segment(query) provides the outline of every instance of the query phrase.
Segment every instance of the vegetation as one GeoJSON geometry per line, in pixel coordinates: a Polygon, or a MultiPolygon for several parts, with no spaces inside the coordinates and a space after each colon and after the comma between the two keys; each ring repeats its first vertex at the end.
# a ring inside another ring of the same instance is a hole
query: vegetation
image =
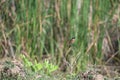
{"type": "MultiPolygon", "coordinates": [[[[91,65],[100,65],[103,63],[101,62],[102,56],[102,44],[103,36],[105,32],[105,30],[116,24],[114,21],[117,20],[112,18],[116,15],[118,16],[120,15],[120,11],[119,0],[1,0],[0,3],[0,50],[1,58],[3,58],[7,56],[14,58],[23,62],[26,68],[30,69],[35,73],[40,73],[42,76],[40,80],[45,79],[48,75],[48,79],[50,78],[49,76],[54,76],[54,78],[49,80],[53,80],[56,79],[54,75],[55,74],[59,74],[60,79],[64,77],[64,78],[72,80],[76,79],[79,73],[82,72],[86,71],[87,67],[91,65]],[[72,43],[69,42],[71,38],[72,38],[75,37],[75,41],[76,42],[72,43]],[[64,72],[66,73],[62,73],[62,71],[64,72]],[[114,22],[115,24],[111,23],[114,22]]],[[[118,18],[118,22],[117,24],[120,24],[120,20],[118,18]]]]}

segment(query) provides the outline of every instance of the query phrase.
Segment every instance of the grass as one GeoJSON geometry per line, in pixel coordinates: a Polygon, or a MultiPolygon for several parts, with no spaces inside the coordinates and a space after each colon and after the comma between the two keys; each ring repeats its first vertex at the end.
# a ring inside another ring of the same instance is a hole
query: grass
{"type": "MultiPolygon", "coordinates": [[[[68,48],[67,44],[72,37],[76,37],[75,43],[71,45],[71,50],[66,58],[69,64],[68,69],[68,73],[74,73],[78,73],[85,70],[89,63],[90,64],[100,64],[101,62],[101,50],[102,42],[104,31],[104,27],[105,27],[109,26],[109,22],[114,14],[116,14],[118,8],[118,4],[117,1],[111,0],[76,0],[75,1],[69,0],[18,0],[20,1],[12,0],[1,0],[0,3],[0,42],[6,44],[0,44],[0,53],[4,53],[4,51],[2,47],[2,45],[6,47],[7,43],[6,40],[10,38],[12,43],[15,55],[19,57],[21,53],[27,56],[31,61],[35,61],[35,59],[39,63],[45,59],[49,58],[49,62],[59,66],[61,62],[61,61],[68,50],[68,48]],[[91,6],[92,10],[89,10],[91,6]],[[104,24],[105,20],[107,22],[104,24]],[[47,58],[42,57],[47,56],[47,58]],[[71,71],[69,72],[69,68],[71,71]]],[[[9,49],[8,52],[10,52],[9,49]]]]}

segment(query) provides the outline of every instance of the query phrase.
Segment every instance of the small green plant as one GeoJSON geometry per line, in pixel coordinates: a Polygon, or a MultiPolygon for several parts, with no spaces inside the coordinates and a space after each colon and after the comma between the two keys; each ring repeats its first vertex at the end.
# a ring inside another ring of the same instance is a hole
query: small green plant
{"type": "Polygon", "coordinates": [[[21,57],[23,60],[25,67],[28,67],[32,69],[32,71],[37,72],[41,70],[42,71],[47,74],[49,74],[54,71],[58,69],[58,66],[51,63],[50,64],[48,60],[46,60],[42,63],[37,63],[36,59],[34,63],[32,63],[32,62],[27,59],[29,58],[27,58],[23,55],[21,55],[21,57]]]}
{"type": "Polygon", "coordinates": [[[28,67],[33,65],[32,62],[29,61],[24,55],[20,55],[20,57],[21,57],[23,61],[25,66],[28,67]]]}
{"type": "Polygon", "coordinates": [[[50,64],[48,60],[44,60],[46,61],[43,63],[44,68],[47,70],[47,74],[49,74],[54,71],[58,69],[58,66],[51,63],[50,64]]]}
{"type": "Polygon", "coordinates": [[[40,63],[36,63],[38,62],[35,60],[34,65],[31,66],[32,70],[36,72],[42,69],[43,67],[44,66],[40,63]]]}

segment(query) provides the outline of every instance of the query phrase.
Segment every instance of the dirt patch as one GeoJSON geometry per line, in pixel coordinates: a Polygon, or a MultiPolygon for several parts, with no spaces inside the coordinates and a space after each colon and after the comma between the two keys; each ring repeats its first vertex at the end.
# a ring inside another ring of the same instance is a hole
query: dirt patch
{"type": "Polygon", "coordinates": [[[110,66],[101,65],[97,66],[89,66],[87,70],[85,72],[81,72],[78,74],[78,78],[82,80],[119,80],[120,78],[120,74],[119,70],[120,72],[120,67],[118,66],[110,66]]]}
{"type": "Polygon", "coordinates": [[[4,60],[5,61],[1,61],[0,64],[0,80],[6,79],[11,80],[18,80],[18,78],[21,78],[22,80],[25,79],[26,73],[23,65],[20,61],[16,61],[4,60]]]}

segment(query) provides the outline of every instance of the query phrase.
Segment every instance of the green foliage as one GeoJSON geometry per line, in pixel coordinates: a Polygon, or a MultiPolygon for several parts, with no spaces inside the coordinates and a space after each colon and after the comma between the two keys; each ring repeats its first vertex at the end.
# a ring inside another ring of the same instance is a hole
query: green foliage
{"type": "Polygon", "coordinates": [[[31,65],[32,70],[36,72],[42,69],[43,68],[43,64],[39,63],[38,63],[35,61],[34,65],[31,65]]]}
{"type": "Polygon", "coordinates": [[[42,63],[39,63],[36,61],[33,63],[27,59],[24,55],[21,55],[21,59],[22,58],[25,65],[25,67],[31,68],[34,72],[43,71],[45,72],[43,73],[49,74],[54,71],[58,69],[58,66],[51,63],[50,64],[48,60],[46,60],[42,63]]]}
{"type": "Polygon", "coordinates": [[[51,62],[50,64],[48,60],[44,60],[46,61],[43,63],[44,68],[47,69],[47,74],[49,74],[54,71],[58,69],[58,66],[57,65],[53,65],[51,62]]]}

